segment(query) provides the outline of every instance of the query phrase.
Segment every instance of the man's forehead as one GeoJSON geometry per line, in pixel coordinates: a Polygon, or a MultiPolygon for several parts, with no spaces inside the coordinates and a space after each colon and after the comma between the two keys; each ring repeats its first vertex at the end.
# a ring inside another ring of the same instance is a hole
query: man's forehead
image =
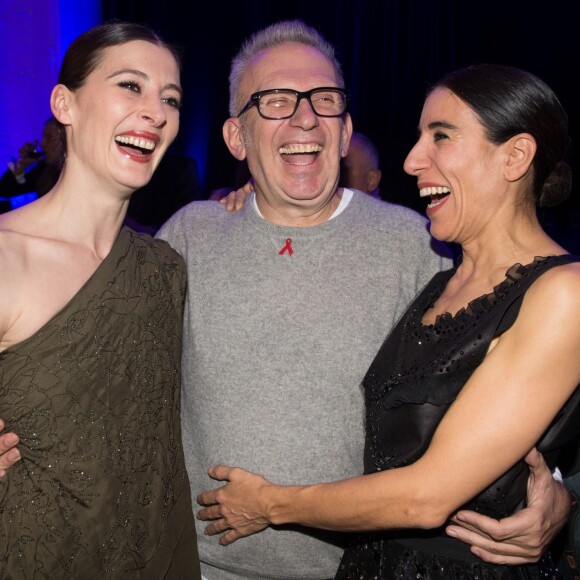
{"type": "Polygon", "coordinates": [[[321,52],[316,47],[292,42],[264,49],[256,54],[250,61],[243,78],[244,87],[251,93],[261,90],[273,88],[295,88],[299,90],[307,90],[316,86],[338,86],[338,79],[332,62],[321,52]],[[304,86],[312,82],[314,86],[304,86]]]}

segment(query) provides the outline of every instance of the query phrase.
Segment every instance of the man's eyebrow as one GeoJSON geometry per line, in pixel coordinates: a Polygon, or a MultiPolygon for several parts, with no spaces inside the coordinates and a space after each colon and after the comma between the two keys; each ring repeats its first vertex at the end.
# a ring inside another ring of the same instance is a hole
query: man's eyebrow
{"type": "MultiPolygon", "coordinates": [[[[133,74],[145,80],[149,79],[148,75],[142,71],[135,69],[123,69],[116,71],[107,76],[107,80],[123,74],[133,74]]],[[[163,87],[164,90],[169,89],[177,91],[181,97],[184,95],[180,86],[173,83],[169,83],[163,87]]]]}

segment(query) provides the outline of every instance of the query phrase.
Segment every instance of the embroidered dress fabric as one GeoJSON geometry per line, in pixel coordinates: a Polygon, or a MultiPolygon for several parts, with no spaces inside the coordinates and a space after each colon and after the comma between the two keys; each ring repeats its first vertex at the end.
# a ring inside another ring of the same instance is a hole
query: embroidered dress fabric
{"type": "Polygon", "coordinates": [[[182,310],[185,290],[184,261],[165,243],[123,228],[107,258],[71,301],[33,336],[0,353],[0,412],[8,429],[19,434],[22,458],[0,483],[0,577],[4,579],[108,578],[139,579],[165,578],[171,570],[179,570],[183,577],[194,578],[198,569],[194,525],[188,481],[184,465],[179,419],[182,310]]]}
{"type": "MultiPolygon", "coordinates": [[[[485,357],[492,339],[511,327],[516,319],[526,291],[537,278],[550,268],[580,260],[578,256],[564,255],[536,259],[525,267],[517,263],[507,271],[505,280],[490,293],[475,300],[455,315],[443,314],[431,325],[421,324],[422,316],[438,299],[455,270],[437,274],[410,306],[381,348],[364,379],[366,421],[365,472],[370,473],[409,465],[421,457],[428,447],[437,425],[466,382],[485,357]]],[[[548,554],[536,565],[514,567],[486,564],[471,554],[467,545],[445,535],[444,528],[426,531],[410,530],[357,536],[343,557],[337,578],[381,578],[445,580],[452,579],[521,580],[560,577],[548,554]]],[[[507,517],[525,502],[528,468],[523,460],[462,508],[475,510],[495,518],[507,517]]],[[[580,429],[580,393],[577,388],[537,445],[552,469],[556,464],[560,453],[566,444],[578,437],[580,429]]]]}

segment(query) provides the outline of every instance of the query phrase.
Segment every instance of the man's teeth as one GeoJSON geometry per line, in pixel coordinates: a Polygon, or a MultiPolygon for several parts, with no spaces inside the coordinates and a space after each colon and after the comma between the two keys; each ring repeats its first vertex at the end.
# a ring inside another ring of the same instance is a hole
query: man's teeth
{"type": "Polygon", "coordinates": [[[420,197],[425,197],[438,194],[442,194],[451,193],[450,189],[446,187],[426,187],[419,190],[420,197]]]}
{"type": "Polygon", "coordinates": [[[115,137],[115,141],[121,144],[128,145],[148,150],[153,150],[155,147],[155,142],[147,139],[130,136],[126,136],[123,135],[115,137]]]}
{"type": "Polygon", "coordinates": [[[322,146],[315,144],[294,144],[280,147],[279,152],[281,154],[296,154],[313,153],[317,153],[323,150],[322,146]]]}

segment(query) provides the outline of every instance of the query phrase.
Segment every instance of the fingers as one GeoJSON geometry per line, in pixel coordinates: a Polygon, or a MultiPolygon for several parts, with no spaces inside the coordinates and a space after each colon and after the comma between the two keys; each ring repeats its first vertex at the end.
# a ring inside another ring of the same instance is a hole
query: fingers
{"type": "Polygon", "coordinates": [[[259,530],[245,531],[241,532],[230,527],[225,518],[219,518],[204,528],[204,534],[210,536],[221,534],[224,534],[219,538],[219,543],[224,546],[226,546],[241,538],[252,534],[259,530]]]}
{"type": "Polygon", "coordinates": [[[246,191],[246,185],[244,187],[234,192],[234,206],[236,211],[238,211],[244,206],[245,200],[248,195],[252,190],[249,192],[246,191]]]}
{"type": "Polygon", "coordinates": [[[233,211],[239,211],[243,206],[248,195],[254,191],[253,180],[250,179],[246,184],[237,190],[231,192],[219,201],[225,206],[226,211],[230,212],[233,211]]]}
{"type": "Polygon", "coordinates": [[[222,517],[220,505],[213,505],[200,510],[197,514],[197,518],[203,521],[209,521],[214,520],[211,524],[207,525],[204,530],[204,534],[210,536],[226,533],[219,539],[219,543],[224,546],[229,545],[244,535],[232,529],[227,522],[226,518],[222,517]]]}
{"type": "Polygon", "coordinates": [[[243,185],[241,189],[246,195],[249,194],[254,191],[254,184],[253,179],[251,179],[243,185]]]}
{"type": "Polygon", "coordinates": [[[216,535],[220,533],[226,532],[219,540],[219,545],[226,546],[232,543],[238,539],[245,536],[235,530],[227,528],[227,524],[220,525],[219,526],[217,522],[206,527],[203,534],[210,535],[216,535]]]}
{"type": "Polygon", "coordinates": [[[551,473],[549,468],[544,459],[543,455],[535,448],[534,448],[526,455],[525,460],[530,469],[531,473],[532,473],[536,476],[544,474],[545,475],[551,477],[551,473]]]}
{"type": "MultiPolygon", "coordinates": [[[[234,469],[223,465],[216,465],[209,467],[208,472],[209,476],[220,481],[227,481],[231,478],[231,474],[234,469]]],[[[196,500],[199,505],[206,506],[212,506],[219,503],[217,496],[217,493],[223,488],[218,488],[211,490],[205,491],[197,496],[196,500]]],[[[199,518],[203,520],[207,518],[199,518]]],[[[206,519],[212,519],[211,517],[206,519]]]]}
{"type": "Polygon", "coordinates": [[[10,432],[0,436],[0,454],[2,454],[9,450],[13,448],[18,444],[19,440],[18,436],[15,434],[10,432]]]}
{"type": "Polygon", "coordinates": [[[8,469],[10,468],[21,459],[20,452],[16,449],[15,449],[8,452],[0,457],[0,479],[5,477],[8,469]]]}
{"type": "Polygon", "coordinates": [[[216,497],[216,490],[210,490],[201,493],[197,496],[196,500],[199,505],[204,506],[210,506],[218,504],[216,497]]]}
{"type": "Polygon", "coordinates": [[[537,532],[535,518],[530,519],[529,511],[523,510],[515,515],[499,521],[471,511],[460,511],[452,520],[456,525],[449,526],[446,531],[452,537],[471,545],[471,551],[484,561],[496,564],[507,564],[512,565],[537,562],[541,555],[543,550],[540,539],[541,534],[537,532]]]}
{"type": "Polygon", "coordinates": [[[220,518],[205,527],[204,534],[210,536],[220,534],[225,532],[229,530],[230,528],[224,518],[220,518]]]}
{"type": "Polygon", "coordinates": [[[219,204],[220,203],[225,206],[226,211],[230,212],[235,210],[236,208],[236,193],[237,192],[233,191],[226,196],[219,200],[219,204]]]}
{"type": "Polygon", "coordinates": [[[468,530],[474,534],[486,538],[490,538],[501,541],[510,537],[508,532],[502,525],[500,521],[490,517],[485,516],[476,512],[468,511],[460,511],[451,519],[460,530],[468,530]]]}
{"type": "Polygon", "coordinates": [[[221,517],[219,513],[219,506],[213,506],[213,508],[207,508],[200,511],[197,515],[198,519],[203,520],[216,520],[205,527],[204,534],[208,536],[212,536],[220,534],[224,534],[219,540],[220,545],[227,546],[244,535],[230,528],[225,518],[221,517]]]}
{"type": "Polygon", "coordinates": [[[524,458],[529,467],[534,467],[540,465],[542,462],[545,465],[542,454],[534,447],[524,458]]]}
{"type": "MultiPolygon", "coordinates": [[[[15,446],[19,443],[19,439],[17,435],[13,433],[6,433],[0,437],[0,478],[3,478],[6,474],[7,470],[18,461],[22,458],[19,450],[15,446]]],[[[1,423],[0,429],[4,427],[1,423]]]]}
{"type": "Polygon", "coordinates": [[[197,516],[198,520],[207,521],[215,520],[222,517],[221,509],[219,504],[215,504],[211,505],[208,505],[202,509],[198,511],[197,516]]]}
{"type": "Polygon", "coordinates": [[[11,449],[0,456],[0,468],[5,469],[9,468],[22,458],[18,449],[11,449]]]}
{"type": "Polygon", "coordinates": [[[451,520],[461,528],[467,530],[474,534],[475,541],[470,543],[479,544],[478,538],[497,543],[504,542],[511,554],[511,544],[525,549],[530,547],[534,550],[540,545],[533,540],[538,531],[537,518],[527,509],[518,512],[510,517],[499,520],[471,511],[460,511],[451,520]]]}
{"type": "Polygon", "coordinates": [[[226,196],[219,200],[220,203],[225,206],[226,211],[230,212],[235,211],[239,211],[243,206],[246,198],[248,194],[244,191],[245,185],[244,188],[239,189],[231,192],[226,196]]]}
{"type": "Polygon", "coordinates": [[[265,481],[262,477],[237,467],[231,467],[224,465],[216,465],[208,468],[208,474],[214,479],[221,481],[226,481],[225,485],[216,489],[205,491],[198,495],[197,502],[204,507],[196,514],[199,520],[212,522],[206,526],[204,532],[207,535],[225,534],[219,540],[221,545],[227,545],[238,539],[262,531],[270,524],[265,516],[261,516],[251,504],[255,502],[254,491],[263,486],[265,481]]]}
{"type": "Polygon", "coordinates": [[[225,534],[219,539],[219,543],[224,546],[228,545],[248,534],[243,534],[231,528],[227,522],[226,518],[222,517],[220,505],[214,505],[200,510],[197,514],[197,518],[203,521],[209,521],[214,520],[211,524],[207,525],[204,530],[204,534],[208,536],[212,536],[220,534],[225,534]]]}
{"type": "Polygon", "coordinates": [[[525,548],[514,544],[497,542],[490,538],[487,538],[477,533],[466,528],[452,525],[447,527],[446,532],[451,536],[467,544],[471,545],[470,551],[485,562],[502,565],[516,565],[529,564],[537,561],[541,555],[541,550],[532,550],[529,546],[525,548]]]}
{"type": "Polygon", "coordinates": [[[243,536],[234,530],[230,530],[220,538],[219,543],[224,546],[226,546],[232,543],[243,536]]]}
{"type": "Polygon", "coordinates": [[[231,479],[231,473],[233,468],[223,465],[215,465],[208,468],[208,475],[212,478],[220,481],[229,480],[231,479]]]}

